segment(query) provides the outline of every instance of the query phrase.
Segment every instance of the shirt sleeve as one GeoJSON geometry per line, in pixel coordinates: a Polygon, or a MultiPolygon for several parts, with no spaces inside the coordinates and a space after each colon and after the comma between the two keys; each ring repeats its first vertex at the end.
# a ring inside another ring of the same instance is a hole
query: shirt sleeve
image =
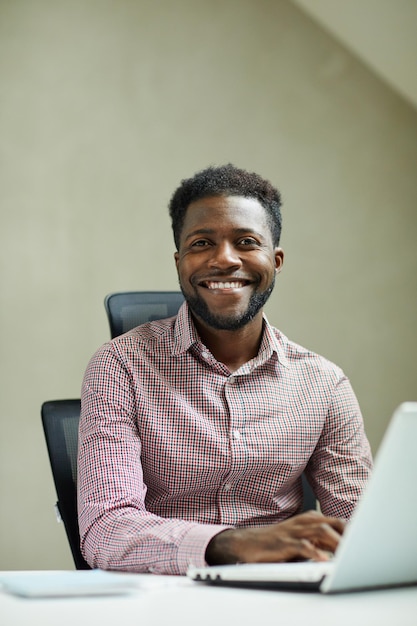
{"type": "Polygon", "coordinates": [[[370,476],[372,468],[372,456],[368,440],[365,434],[363,420],[359,405],[350,383],[346,376],[342,375],[335,387],[330,401],[324,428],[315,450],[308,464],[306,473],[320,504],[321,511],[326,515],[349,519],[352,514],[370,476]]]}
{"type": "Polygon", "coordinates": [[[141,443],[137,426],[136,399],[131,373],[109,344],[105,344],[91,360],[86,371],[82,388],[82,405],[79,434],[78,473],[78,503],[81,550],[90,566],[105,569],[164,574],[185,574],[190,565],[205,566],[205,550],[211,538],[228,526],[204,524],[178,519],[166,519],[150,513],[145,506],[146,487],[144,483],[141,462],[141,443]]]}

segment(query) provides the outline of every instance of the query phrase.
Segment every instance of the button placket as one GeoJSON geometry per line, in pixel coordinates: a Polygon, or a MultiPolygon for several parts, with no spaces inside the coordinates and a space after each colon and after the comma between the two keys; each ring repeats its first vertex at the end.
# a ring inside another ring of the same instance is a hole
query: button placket
{"type": "Polygon", "coordinates": [[[230,499],[234,498],[235,481],[239,481],[241,477],[242,471],[246,463],[247,451],[244,442],[244,425],[245,417],[242,404],[240,397],[240,377],[233,374],[226,379],[224,385],[224,393],[229,412],[230,467],[229,474],[225,476],[220,495],[220,507],[227,523],[235,523],[234,513],[234,509],[230,510],[230,499]]]}

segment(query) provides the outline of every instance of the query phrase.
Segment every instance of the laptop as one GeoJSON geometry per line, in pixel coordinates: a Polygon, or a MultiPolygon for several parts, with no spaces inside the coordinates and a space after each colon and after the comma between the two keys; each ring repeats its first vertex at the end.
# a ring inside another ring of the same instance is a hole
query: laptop
{"type": "Polygon", "coordinates": [[[187,574],[192,580],[217,585],[283,589],[303,589],[328,593],[417,584],[417,402],[407,402],[400,405],[391,419],[376,457],[373,472],[362,497],[346,529],[333,558],[326,562],[314,562],[310,561],[285,563],[245,564],[199,567],[190,567],[187,574]]]}

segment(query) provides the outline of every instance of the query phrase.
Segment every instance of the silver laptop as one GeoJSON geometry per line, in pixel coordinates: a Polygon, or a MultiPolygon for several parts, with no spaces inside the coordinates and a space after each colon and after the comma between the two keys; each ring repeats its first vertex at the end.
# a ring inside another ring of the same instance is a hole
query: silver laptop
{"type": "Polygon", "coordinates": [[[417,402],[402,403],[395,412],[385,434],[377,455],[373,472],[365,491],[349,523],[333,558],[327,562],[300,562],[269,564],[246,564],[215,566],[199,568],[191,567],[187,574],[193,580],[212,584],[283,589],[287,588],[316,590],[325,593],[417,584],[417,402]]]}

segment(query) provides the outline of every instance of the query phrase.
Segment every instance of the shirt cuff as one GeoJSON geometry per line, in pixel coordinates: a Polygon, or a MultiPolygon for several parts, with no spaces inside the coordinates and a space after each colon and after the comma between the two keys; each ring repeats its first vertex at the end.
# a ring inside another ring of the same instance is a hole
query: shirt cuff
{"type": "Polygon", "coordinates": [[[203,567],[207,565],[205,558],[205,553],[207,546],[212,538],[224,530],[231,528],[231,526],[199,524],[192,527],[190,531],[184,537],[178,549],[177,558],[177,562],[179,574],[185,574],[190,566],[203,567]]]}

